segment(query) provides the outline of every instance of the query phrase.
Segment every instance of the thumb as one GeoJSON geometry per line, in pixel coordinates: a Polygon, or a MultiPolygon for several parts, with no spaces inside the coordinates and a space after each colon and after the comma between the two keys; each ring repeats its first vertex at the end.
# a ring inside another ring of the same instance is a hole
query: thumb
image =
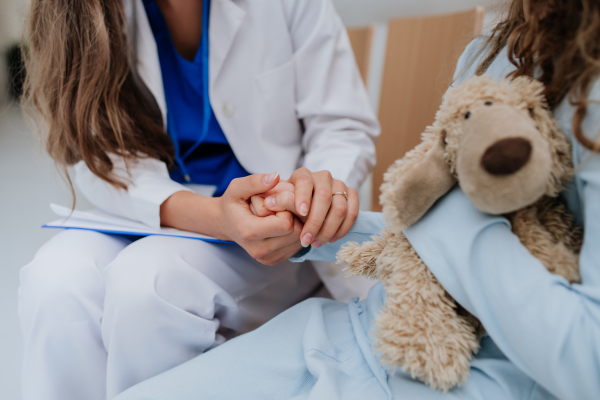
{"type": "Polygon", "coordinates": [[[280,178],[278,173],[272,173],[270,174],[256,174],[233,180],[229,186],[227,191],[235,198],[246,200],[250,199],[252,196],[266,192],[276,186],[280,178]]]}

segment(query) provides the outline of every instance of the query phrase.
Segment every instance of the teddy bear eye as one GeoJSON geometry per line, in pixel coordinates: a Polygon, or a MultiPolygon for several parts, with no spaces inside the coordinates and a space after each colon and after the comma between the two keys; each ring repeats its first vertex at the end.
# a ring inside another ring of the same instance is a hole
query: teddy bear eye
{"type": "Polygon", "coordinates": [[[471,116],[471,112],[470,111],[465,114],[465,119],[467,119],[471,116]]]}
{"type": "Polygon", "coordinates": [[[486,101],[484,104],[487,106],[491,106],[492,104],[492,102],[490,101],[486,101]]]}

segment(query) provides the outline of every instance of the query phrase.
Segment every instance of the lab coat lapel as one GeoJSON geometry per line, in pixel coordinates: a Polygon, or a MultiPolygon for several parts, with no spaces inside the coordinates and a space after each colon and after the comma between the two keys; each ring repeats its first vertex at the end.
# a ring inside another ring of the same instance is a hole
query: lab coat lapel
{"type": "Polygon", "coordinates": [[[142,0],[123,0],[126,22],[128,29],[128,33],[132,48],[132,67],[154,97],[161,112],[164,127],[166,130],[167,113],[167,109],[159,58],[157,46],[143,5],[142,0]]]}
{"type": "Polygon", "coordinates": [[[209,27],[209,73],[211,85],[215,82],[219,74],[242,22],[245,16],[246,12],[231,0],[212,0],[209,27]]]}

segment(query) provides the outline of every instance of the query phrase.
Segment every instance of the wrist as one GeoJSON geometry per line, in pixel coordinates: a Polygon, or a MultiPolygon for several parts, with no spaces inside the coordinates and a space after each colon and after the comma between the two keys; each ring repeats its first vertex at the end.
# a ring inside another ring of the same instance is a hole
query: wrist
{"type": "Polygon", "coordinates": [[[211,235],[221,240],[233,241],[233,239],[227,228],[227,224],[225,216],[224,198],[222,196],[215,198],[209,198],[207,202],[207,207],[205,212],[210,220],[210,225],[212,228],[213,232],[211,235]]]}
{"type": "Polygon", "coordinates": [[[222,206],[222,199],[203,196],[192,192],[184,191],[175,193],[171,196],[161,205],[160,209],[161,225],[198,233],[215,237],[222,240],[229,240],[224,229],[222,206]]]}

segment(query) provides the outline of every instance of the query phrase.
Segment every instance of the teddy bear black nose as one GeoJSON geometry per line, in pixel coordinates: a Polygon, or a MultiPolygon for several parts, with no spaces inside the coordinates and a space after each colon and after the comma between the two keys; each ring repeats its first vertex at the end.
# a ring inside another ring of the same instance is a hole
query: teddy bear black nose
{"type": "Polygon", "coordinates": [[[486,150],[481,160],[481,164],[486,171],[493,175],[507,175],[515,173],[523,167],[528,161],[531,155],[532,147],[529,141],[525,139],[516,137],[518,138],[508,138],[497,141],[486,150]]]}

